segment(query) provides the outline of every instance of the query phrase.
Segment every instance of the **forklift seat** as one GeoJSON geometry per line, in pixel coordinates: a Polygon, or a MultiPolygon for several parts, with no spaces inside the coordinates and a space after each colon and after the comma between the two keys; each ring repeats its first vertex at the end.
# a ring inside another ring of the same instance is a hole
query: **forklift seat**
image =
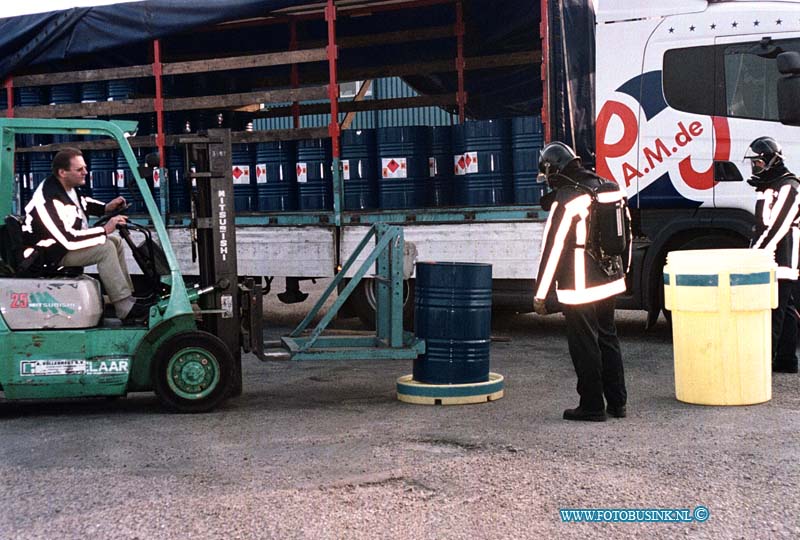
{"type": "Polygon", "coordinates": [[[27,278],[46,277],[75,277],[83,274],[83,267],[57,267],[40,262],[40,253],[35,247],[33,253],[26,257],[24,252],[27,248],[24,244],[22,229],[23,217],[11,214],[5,217],[4,223],[0,224],[0,277],[23,277],[27,278]]]}

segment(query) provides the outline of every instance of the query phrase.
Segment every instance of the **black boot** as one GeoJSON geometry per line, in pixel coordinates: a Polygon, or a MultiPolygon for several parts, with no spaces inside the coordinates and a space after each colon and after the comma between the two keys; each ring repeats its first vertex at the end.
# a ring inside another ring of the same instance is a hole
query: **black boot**
{"type": "Polygon", "coordinates": [[[585,410],[580,407],[572,409],[566,409],[563,414],[564,420],[582,421],[603,422],[607,420],[607,418],[605,410],[585,410]]]}
{"type": "Polygon", "coordinates": [[[609,404],[606,409],[607,414],[615,418],[624,418],[627,416],[626,405],[613,405],[609,404]]]}

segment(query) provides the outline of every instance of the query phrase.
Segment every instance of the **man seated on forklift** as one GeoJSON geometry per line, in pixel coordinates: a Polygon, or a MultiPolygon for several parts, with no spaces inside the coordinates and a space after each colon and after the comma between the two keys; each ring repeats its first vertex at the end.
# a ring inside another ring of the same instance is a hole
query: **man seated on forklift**
{"type": "Polygon", "coordinates": [[[99,276],[118,317],[125,323],[137,323],[149,313],[149,306],[136,300],[133,294],[133,286],[125,259],[122,238],[112,235],[116,228],[126,224],[127,217],[122,215],[111,215],[102,226],[89,227],[87,215],[101,216],[125,210],[127,201],[120,195],[107,204],[85,196],[77,189],[86,183],[87,167],[81,151],[74,148],[65,148],[57,153],[52,162],[52,173],[37,187],[25,209],[25,220],[23,231],[26,258],[38,251],[37,263],[54,268],[75,266],[79,267],[97,265],[99,276]]]}

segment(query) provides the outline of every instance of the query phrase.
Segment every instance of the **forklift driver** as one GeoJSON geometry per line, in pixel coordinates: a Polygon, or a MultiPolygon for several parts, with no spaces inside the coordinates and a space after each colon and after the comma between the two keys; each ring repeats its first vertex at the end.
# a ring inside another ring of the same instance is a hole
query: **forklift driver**
{"type": "Polygon", "coordinates": [[[103,226],[89,227],[87,215],[100,216],[125,209],[127,203],[123,197],[117,197],[107,204],[85,196],[77,189],[85,184],[87,169],[81,150],[73,148],[65,148],[56,154],[52,163],[52,173],[37,187],[25,209],[25,220],[23,231],[26,259],[36,250],[42,263],[53,267],[97,265],[99,276],[118,317],[125,323],[134,323],[144,318],[149,312],[149,306],[136,301],[133,295],[133,287],[125,259],[122,238],[112,235],[118,225],[126,224],[127,217],[122,215],[110,216],[103,226]]]}

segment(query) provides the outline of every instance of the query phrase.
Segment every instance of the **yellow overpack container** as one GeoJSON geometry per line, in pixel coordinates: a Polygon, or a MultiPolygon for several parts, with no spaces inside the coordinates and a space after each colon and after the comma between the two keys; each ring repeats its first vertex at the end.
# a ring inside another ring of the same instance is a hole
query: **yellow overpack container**
{"type": "Polygon", "coordinates": [[[719,249],[715,250],[693,250],[669,252],[664,270],[665,307],[672,312],[676,398],[683,402],[707,405],[745,405],[765,402],[771,400],[771,310],[777,306],[776,264],[772,252],[752,249],[719,249]]]}

